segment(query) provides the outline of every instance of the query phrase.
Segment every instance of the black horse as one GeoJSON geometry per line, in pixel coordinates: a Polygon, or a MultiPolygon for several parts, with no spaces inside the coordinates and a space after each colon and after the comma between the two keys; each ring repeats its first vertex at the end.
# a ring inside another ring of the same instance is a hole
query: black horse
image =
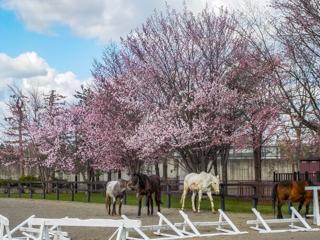
{"type": "Polygon", "coordinates": [[[152,194],[154,193],[155,197],[155,201],[158,207],[158,211],[160,212],[161,197],[161,192],[160,177],[156,175],[152,175],[148,176],[144,174],[133,174],[128,182],[127,187],[132,190],[136,191],[137,195],[137,197],[139,200],[139,205],[138,216],[142,216],[141,215],[142,200],[143,196],[146,196],[146,201],[148,209],[148,215],[153,215],[153,203],[152,194]],[[150,205],[151,207],[151,213],[150,210],[150,205]]]}

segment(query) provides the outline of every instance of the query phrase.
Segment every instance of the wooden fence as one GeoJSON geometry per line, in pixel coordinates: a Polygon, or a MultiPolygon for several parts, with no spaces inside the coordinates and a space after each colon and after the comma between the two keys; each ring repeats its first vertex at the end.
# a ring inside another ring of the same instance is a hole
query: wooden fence
{"type": "MultiPolygon", "coordinates": [[[[23,194],[29,194],[29,198],[34,198],[34,194],[40,194],[43,199],[47,199],[49,193],[54,193],[56,201],[60,199],[62,193],[67,193],[70,201],[75,201],[76,194],[83,191],[87,202],[92,202],[92,193],[100,193],[104,197],[107,182],[103,181],[95,182],[74,182],[58,181],[36,182],[22,182],[10,181],[5,184],[0,185],[0,193],[4,194],[7,197],[17,196],[21,198],[23,194]]],[[[242,182],[240,181],[236,182],[234,181],[227,184],[220,184],[220,195],[219,193],[221,209],[225,210],[225,197],[233,197],[252,200],[252,207],[257,207],[258,199],[265,200],[269,200],[271,195],[271,191],[273,183],[271,182],[242,182]]],[[[162,182],[162,191],[166,196],[166,207],[171,208],[172,204],[172,197],[176,197],[180,198],[182,191],[183,182],[179,181],[171,181],[166,183],[162,182]]],[[[124,204],[127,204],[127,195],[125,195],[124,204]]]]}
{"type": "Polygon", "coordinates": [[[311,180],[315,185],[320,185],[320,172],[318,171],[319,172],[315,172],[309,173],[311,172],[307,172],[301,173],[303,172],[284,173],[278,173],[274,172],[273,175],[273,180],[274,182],[287,181],[307,180],[311,180]]]}

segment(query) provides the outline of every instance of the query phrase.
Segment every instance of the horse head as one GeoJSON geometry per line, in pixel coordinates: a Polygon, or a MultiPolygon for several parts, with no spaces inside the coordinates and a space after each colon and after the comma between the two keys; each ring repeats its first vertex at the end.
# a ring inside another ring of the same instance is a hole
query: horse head
{"type": "Polygon", "coordinates": [[[122,193],[126,191],[128,187],[128,181],[123,179],[120,179],[118,180],[120,184],[120,192],[122,192],[122,193]]]}
{"type": "Polygon", "coordinates": [[[219,194],[220,192],[220,179],[219,175],[216,176],[212,175],[211,180],[211,187],[216,194],[219,194]]]}
{"type": "Polygon", "coordinates": [[[132,174],[130,178],[127,183],[127,188],[131,190],[137,190],[139,185],[139,178],[138,174],[134,174],[136,173],[132,174]]]}

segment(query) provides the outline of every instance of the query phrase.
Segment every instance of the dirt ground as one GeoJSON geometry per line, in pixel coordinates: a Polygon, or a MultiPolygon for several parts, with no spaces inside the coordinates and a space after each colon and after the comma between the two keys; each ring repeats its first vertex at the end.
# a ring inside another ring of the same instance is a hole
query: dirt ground
{"type": "MultiPolygon", "coordinates": [[[[10,222],[10,227],[12,228],[31,215],[36,215],[37,217],[58,218],[67,216],[85,219],[86,218],[110,218],[106,213],[104,205],[100,204],[71,202],[40,200],[12,199],[2,198],[0,201],[0,214],[9,218],[10,222]]],[[[217,238],[224,240],[230,239],[235,240],[239,239],[252,240],[258,239],[283,240],[289,240],[312,239],[316,240],[320,239],[320,232],[279,233],[265,234],[260,234],[248,228],[245,220],[254,219],[253,214],[243,214],[231,213],[233,214],[228,214],[231,219],[241,231],[248,231],[248,234],[234,236],[212,237],[212,239],[217,238]]],[[[79,228],[69,228],[65,231],[69,232],[73,240],[102,240],[107,239],[112,233],[114,229],[90,228],[81,229],[79,228]]],[[[218,217],[218,214],[213,214],[207,211],[195,214],[190,211],[186,211],[192,221],[217,221],[218,217]]],[[[169,220],[180,222],[180,220],[177,209],[166,209],[166,208],[161,211],[169,220]]],[[[157,224],[158,220],[156,215],[150,217],[146,216],[146,208],[143,208],[141,220],[144,225],[157,224]]],[[[122,213],[133,219],[136,219],[137,207],[131,206],[124,206],[122,213]]],[[[205,231],[209,229],[204,229],[205,231]]]]}

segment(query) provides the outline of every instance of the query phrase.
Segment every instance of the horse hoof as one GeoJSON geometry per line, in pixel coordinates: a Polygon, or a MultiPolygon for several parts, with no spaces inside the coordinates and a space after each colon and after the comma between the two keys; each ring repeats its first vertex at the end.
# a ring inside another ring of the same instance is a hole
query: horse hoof
{"type": "Polygon", "coordinates": [[[211,213],[216,214],[216,211],[214,210],[211,211],[213,212],[211,213]]]}
{"type": "Polygon", "coordinates": [[[198,210],[197,213],[200,213],[200,210],[198,210]]]}

